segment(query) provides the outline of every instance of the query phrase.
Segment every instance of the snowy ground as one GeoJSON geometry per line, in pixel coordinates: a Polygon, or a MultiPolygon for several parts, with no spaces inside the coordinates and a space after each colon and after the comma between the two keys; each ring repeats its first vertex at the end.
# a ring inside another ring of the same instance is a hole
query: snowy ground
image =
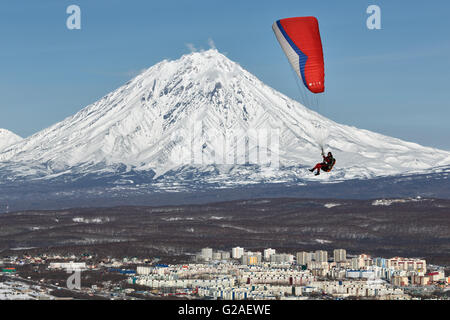
{"type": "Polygon", "coordinates": [[[4,282],[0,282],[0,300],[33,300],[54,299],[54,297],[47,295],[43,289],[39,286],[29,285],[21,282],[15,281],[6,281],[4,282]]]}

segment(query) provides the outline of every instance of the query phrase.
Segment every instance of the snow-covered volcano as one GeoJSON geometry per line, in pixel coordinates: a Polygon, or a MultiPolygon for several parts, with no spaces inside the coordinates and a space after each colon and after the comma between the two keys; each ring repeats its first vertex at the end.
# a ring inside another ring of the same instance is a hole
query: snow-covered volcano
{"type": "Polygon", "coordinates": [[[19,136],[8,130],[0,128],[0,152],[10,146],[22,140],[23,139],[19,136]]]}
{"type": "Polygon", "coordinates": [[[335,123],[271,88],[215,49],[206,51],[191,53],[173,61],[164,60],[139,75],[118,89],[72,116],[4,150],[0,155],[0,168],[8,168],[22,177],[33,176],[42,178],[77,172],[81,174],[114,170],[118,167],[135,172],[154,171],[157,177],[172,176],[171,181],[199,178],[214,181],[249,183],[257,181],[282,181],[309,179],[322,181],[353,179],[427,171],[438,166],[450,165],[450,152],[426,147],[357,128],[335,123]],[[279,133],[279,146],[275,148],[268,147],[268,153],[280,162],[277,166],[262,164],[246,165],[253,148],[259,150],[266,148],[261,139],[253,138],[253,144],[247,144],[247,152],[239,147],[241,137],[252,140],[252,135],[247,132],[275,132],[279,133]],[[332,151],[338,162],[332,173],[315,177],[306,169],[320,160],[319,136],[326,131],[325,148],[332,151]],[[219,157],[232,159],[224,165],[215,161],[219,157]],[[223,140],[223,136],[236,138],[223,140]],[[195,151],[200,151],[200,159],[195,151]]]}

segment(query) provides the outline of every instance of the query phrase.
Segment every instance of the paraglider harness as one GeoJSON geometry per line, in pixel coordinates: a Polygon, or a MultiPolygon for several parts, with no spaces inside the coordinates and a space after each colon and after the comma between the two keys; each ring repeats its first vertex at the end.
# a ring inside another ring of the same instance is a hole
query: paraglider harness
{"type": "Polygon", "coordinates": [[[332,160],[331,164],[326,163],[327,166],[326,167],[324,166],[323,165],[322,170],[326,172],[330,172],[333,168],[336,162],[336,159],[332,158],[332,160]]]}
{"type": "Polygon", "coordinates": [[[328,155],[326,158],[323,150],[322,148],[322,156],[324,157],[324,161],[323,164],[324,164],[321,169],[326,172],[330,172],[333,168],[336,162],[336,159],[333,157],[331,157],[331,161],[330,163],[325,159],[328,159],[328,155]]]}

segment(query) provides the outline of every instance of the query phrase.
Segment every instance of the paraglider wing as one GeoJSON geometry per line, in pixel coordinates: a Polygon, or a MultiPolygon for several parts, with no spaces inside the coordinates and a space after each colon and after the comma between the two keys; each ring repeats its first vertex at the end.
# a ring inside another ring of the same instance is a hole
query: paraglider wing
{"type": "Polygon", "coordinates": [[[277,39],[293,68],[302,81],[306,88],[313,93],[319,93],[324,92],[324,63],[323,52],[318,22],[315,17],[298,17],[294,18],[288,18],[279,20],[274,23],[272,27],[277,39]]]}

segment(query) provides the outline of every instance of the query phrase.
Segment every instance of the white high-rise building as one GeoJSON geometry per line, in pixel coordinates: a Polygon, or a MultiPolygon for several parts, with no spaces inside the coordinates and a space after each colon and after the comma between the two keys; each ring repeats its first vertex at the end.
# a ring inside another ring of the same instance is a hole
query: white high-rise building
{"type": "Polygon", "coordinates": [[[87,269],[86,263],[84,262],[75,262],[72,261],[68,262],[54,262],[50,263],[49,268],[50,269],[64,269],[74,271],[82,271],[87,269]]]}
{"type": "Polygon", "coordinates": [[[241,259],[244,253],[244,249],[240,247],[234,247],[236,248],[232,248],[232,258],[235,259],[241,259]]]}
{"type": "Polygon", "coordinates": [[[328,260],[328,258],[327,251],[317,250],[314,255],[315,257],[315,261],[318,262],[327,262],[328,260]]]}
{"type": "Polygon", "coordinates": [[[276,250],[274,249],[269,248],[264,250],[264,259],[265,261],[269,261],[270,260],[270,256],[276,253],[276,250]]]}
{"type": "Polygon", "coordinates": [[[364,265],[364,260],[358,257],[355,257],[351,259],[351,268],[357,270],[363,267],[364,265]]]}
{"type": "Polygon", "coordinates": [[[270,256],[270,262],[273,263],[292,263],[294,259],[294,256],[290,254],[274,254],[270,256]]]}
{"type": "Polygon", "coordinates": [[[242,256],[241,261],[241,263],[244,265],[257,265],[261,263],[261,259],[262,257],[261,252],[247,252],[242,256]]]}
{"type": "Polygon", "coordinates": [[[306,265],[310,262],[312,261],[312,253],[308,252],[307,252],[301,251],[303,252],[297,252],[296,256],[297,260],[297,264],[300,265],[306,265]]]}
{"type": "Polygon", "coordinates": [[[212,248],[203,248],[201,251],[201,256],[203,259],[203,260],[207,261],[211,260],[213,256],[213,252],[212,248]]]}
{"type": "Polygon", "coordinates": [[[334,257],[334,261],[337,262],[345,262],[346,260],[346,250],[344,249],[335,249],[333,253],[334,257]]]}
{"type": "Polygon", "coordinates": [[[223,251],[219,252],[221,253],[221,258],[222,260],[226,260],[230,259],[230,252],[228,251],[223,251]]]}
{"type": "Polygon", "coordinates": [[[152,268],[148,266],[137,266],[137,274],[142,275],[147,275],[151,273],[152,268]]]}

